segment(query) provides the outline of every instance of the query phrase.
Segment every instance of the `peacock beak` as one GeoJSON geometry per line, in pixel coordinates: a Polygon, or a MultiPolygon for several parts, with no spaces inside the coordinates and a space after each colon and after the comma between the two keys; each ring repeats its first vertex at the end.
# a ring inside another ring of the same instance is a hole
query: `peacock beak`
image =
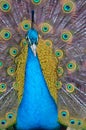
{"type": "Polygon", "coordinates": [[[34,56],[36,56],[36,48],[37,48],[36,44],[32,44],[34,45],[31,45],[32,53],[33,51],[34,56]]]}

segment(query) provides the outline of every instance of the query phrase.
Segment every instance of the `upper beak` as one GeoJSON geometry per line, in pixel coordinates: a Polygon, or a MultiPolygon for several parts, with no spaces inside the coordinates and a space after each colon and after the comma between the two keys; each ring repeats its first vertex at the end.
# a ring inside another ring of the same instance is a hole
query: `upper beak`
{"type": "Polygon", "coordinates": [[[32,45],[31,46],[32,51],[34,55],[35,57],[36,55],[36,50],[37,46],[34,44],[32,45]]]}

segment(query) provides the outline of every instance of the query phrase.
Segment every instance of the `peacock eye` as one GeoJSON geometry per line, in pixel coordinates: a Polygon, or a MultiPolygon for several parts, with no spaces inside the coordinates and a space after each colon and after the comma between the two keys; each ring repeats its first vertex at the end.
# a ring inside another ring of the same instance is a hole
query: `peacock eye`
{"type": "Polygon", "coordinates": [[[29,30],[30,29],[30,25],[28,24],[26,24],[22,27],[26,30],[29,30]]]}
{"type": "Polygon", "coordinates": [[[46,42],[46,45],[49,46],[50,46],[50,42],[46,42]]]}
{"type": "Polygon", "coordinates": [[[58,48],[55,52],[55,55],[58,59],[62,59],[63,57],[63,51],[59,49],[58,48]]]}
{"type": "Polygon", "coordinates": [[[73,11],[74,7],[74,4],[71,0],[70,2],[64,3],[62,8],[65,13],[71,13],[73,11]]]}
{"type": "Polygon", "coordinates": [[[10,33],[8,32],[6,32],[4,36],[7,40],[10,36],[10,33]]]}
{"type": "Polygon", "coordinates": [[[65,32],[64,29],[61,35],[61,37],[62,41],[67,42],[73,41],[72,40],[72,33],[71,32],[67,30],[65,32]]]}
{"type": "Polygon", "coordinates": [[[9,114],[7,115],[8,119],[12,119],[13,118],[13,114],[9,114]]]}
{"type": "Polygon", "coordinates": [[[0,70],[3,66],[3,63],[4,62],[0,61],[0,70]]]}
{"type": "Polygon", "coordinates": [[[74,125],[75,124],[75,120],[73,119],[71,119],[70,122],[70,124],[74,125]]]}
{"type": "Polygon", "coordinates": [[[15,73],[15,68],[11,67],[10,66],[7,70],[8,75],[13,76],[15,73]]]}
{"type": "Polygon", "coordinates": [[[52,41],[50,40],[45,40],[45,44],[48,46],[52,47],[52,41]]]}
{"type": "Polygon", "coordinates": [[[7,1],[2,1],[0,4],[0,9],[4,12],[9,12],[11,8],[11,6],[9,2],[7,1]]]}
{"type": "Polygon", "coordinates": [[[67,65],[67,69],[68,71],[73,72],[76,70],[76,62],[74,61],[70,61],[67,65]]]}
{"type": "Polygon", "coordinates": [[[0,34],[2,38],[2,39],[7,40],[9,40],[10,39],[12,35],[10,31],[8,30],[2,29],[4,30],[1,30],[0,34]]]}
{"type": "Polygon", "coordinates": [[[9,52],[11,56],[15,57],[18,53],[18,49],[14,47],[12,47],[9,52]]]}
{"type": "Polygon", "coordinates": [[[63,75],[64,72],[62,67],[58,67],[57,72],[59,77],[63,75]]]}
{"type": "Polygon", "coordinates": [[[5,4],[3,5],[3,9],[9,10],[7,9],[9,9],[9,4],[5,4]]]}
{"type": "Polygon", "coordinates": [[[65,117],[67,116],[67,112],[66,111],[62,111],[61,114],[64,118],[65,117]]]}
{"type": "Polygon", "coordinates": [[[31,21],[27,20],[25,20],[21,22],[20,25],[23,31],[28,31],[31,27],[31,21]]]}
{"type": "Polygon", "coordinates": [[[42,33],[46,34],[50,32],[51,30],[51,25],[50,25],[47,23],[42,23],[40,26],[42,33]]]}
{"type": "Polygon", "coordinates": [[[74,92],[75,88],[75,86],[73,84],[69,83],[66,85],[66,91],[70,93],[74,92]]]}
{"type": "Polygon", "coordinates": [[[78,120],[77,125],[80,126],[83,124],[82,121],[78,120]]]}
{"type": "Polygon", "coordinates": [[[5,125],[7,121],[5,120],[1,120],[1,125],[5,125]]]}
{"type": "Polygon", "coordinates": [[[73,68],[73,64],[71,63],[69,64],[68,65],[69,70],[70,69],[73,68]]]}
{"type": "MultiPolygon", "coordinates": [[[[24,40],[23,45],[26,46],[27,44],[26,40],[25,42],[24,40]]],[[[27,38],[27,40],[28,40],[28,39],[27,38]]]]}
{"type": "Polygon", "coordinates": [[[56,83],[56,87],[57,89],[61,89],[62,87],[62,82],[61,81],[57,81],[56,83]]]}
{"type": "Polygon", "coordinates": [[[46,26],[43,26],[42,29],[43,32],[48,32],[49,30],[50,29],[46,26]]]}
{"type": "Polygon", "coordinates": [[[61,109],[59,112],[59,116],[61,120],[66,121],[64,120],[69,120],[69,111],[67,110],[61,109]]]}
{"type": "Polygon", "coordinates": [[[28,42],[25,40],[28,40],[28,38],[26,34],[26,39],[24,39],[21,41],[21,45],[24,46],[28,45],[28,42]]]}
{"type": "Polygon", "coordinates": [[[71,7],[70,6],[66,4],[67,5],[64,5],[63,9],[64,7],[64,11],[69,12],[71,11],[71,7]]]}
{"type": "Polygon", "coordinates": [[[62,34],[62,39],[67,40],[68,40],[69,37],[68,34],[62,34]]]}
{"type": "Polygon", "coordinates": [[[15,90],[18,89],[19,84],[17,82],[13,82],[13,87],[15,90]]]}
{"type": "Polygon", "coordinates": [[[43,0],[32,0],[32,3],[36,5],[40,4],[42,1],[43,0]]]}
{"type": "Polygon", "coordinates": [[[14,111],[8,112],[6,114],[6,119],[9,123],[10,121],[13,122],[16,120],[16,110],[12,110],[14,111]]]}
{"type": "Polygon", "coordinates": [[[0,92],[5,92],[7,87],[5,83],[0,83],[0,92]]]}

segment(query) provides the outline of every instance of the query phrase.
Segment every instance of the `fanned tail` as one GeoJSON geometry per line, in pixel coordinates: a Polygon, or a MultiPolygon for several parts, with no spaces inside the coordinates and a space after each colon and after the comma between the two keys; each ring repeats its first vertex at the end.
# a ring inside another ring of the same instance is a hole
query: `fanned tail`
{"type": "Polygon", "coordinates": [[[6,128],[11,125],[15,123],[17,110],[22,97],[23,91],[24,79],[25,67],[27,55],[27,47],[28,49],[27,43],[25,39],[26,32],[31,28],[31,11],[33,10],[35,11],[34,20],[35,18],[34,24],[34,28],[36,28],[39,33],[39,38],[48,42],[42,42],[53,48],[52,49],[57,59],[57,73],[59,78],[55,84],[57,88],[58,92],[58,99],[59,117],[59,121],[63,124],[77,129],[81,128],[86,128],[86,42],[85,44],[86,36],[85,38],[86,32],[86,0],[75,0],[77,1],[71,0],[39,0],[38,2],[33,0],[0,0],[0,75],[0,123],[0,128],[6,128]]]}

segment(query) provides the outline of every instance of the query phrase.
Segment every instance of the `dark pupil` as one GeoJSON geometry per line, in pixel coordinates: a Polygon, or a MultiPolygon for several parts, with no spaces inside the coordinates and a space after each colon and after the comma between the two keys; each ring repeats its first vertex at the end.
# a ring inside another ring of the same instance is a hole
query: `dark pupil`
{"type": "Polygon", "coordinates": [[[13,72],[12,68],[11,71],[12,72],[13,72]]]}
{"type": "Polygon", "coordinates": [[[72,65],[69,66],[72,67],[72,65]]]}
{"type": "Polygon", "coordinates": [[[7,4],[4,4],[3,7],[6,8],[7,8],[7,4]]]}
{"type": "Polygon", "coordinates": [[[8,34],[8,33],[6,33],[5,35],[7,38],[8,34]]]}
{"type": "Polygon", "coordinates": [[[81,125],[81,122],[78,122],[78,125],[81,125]]]}
{"type": "Polygon", "coordinates": [[[70,8],[67,4],[66,9],[70,9],[70,8]]]}
{"type": "Polygon", "coordinates": [[[15,53],[16,53],[16,50],[12,51],[15,53]]]}
{"type": "Polygon", "coordinates": [[[0,123],[5,124],[5,122],[3,121],[0,123]]]}
{"type": "Polygon", "coordinates": [[[63,114],[63,116],[66,116],[66,114],[63,114]]]}
{"type": "Polygon", "coordinates": [[[12,118],[11,114],[9,117],[10,118],[12,118]]]}
{"type": "Polygon", "coordinates": [[[46,26],[44,29],[47,30],[46,26]]]}
{"type": "Polygon", "coordinates": [[[71,86],[68,87],[71,88],[71,86]]]}
{"type": "Polygon", "coordinates": [[[67,38],[67,35],[64,35],[65,38],[67,38]]]}
{"type": "Polygon", "coordinates": [[[59,51],[57,54],[58,55],[60,55],[59,51]]]}
{"type": "Polygon", "coordinates": [[[57,70],[60,72],[60,69],[57,70]]]}
{"type": "Polygon", "coordinates": [[[28,25],[25,25],[25,27],[28,27],[28,25]]]}
{"type": "Polygon", "coordinates": [[[74,124],[76,122],[72,121],[71,120],[71,124],[74,124]]]}
{"type": "Polygon", "coordinates": [[[4,88],[4,85],[2,85],[2,88],[4,88]]]}

